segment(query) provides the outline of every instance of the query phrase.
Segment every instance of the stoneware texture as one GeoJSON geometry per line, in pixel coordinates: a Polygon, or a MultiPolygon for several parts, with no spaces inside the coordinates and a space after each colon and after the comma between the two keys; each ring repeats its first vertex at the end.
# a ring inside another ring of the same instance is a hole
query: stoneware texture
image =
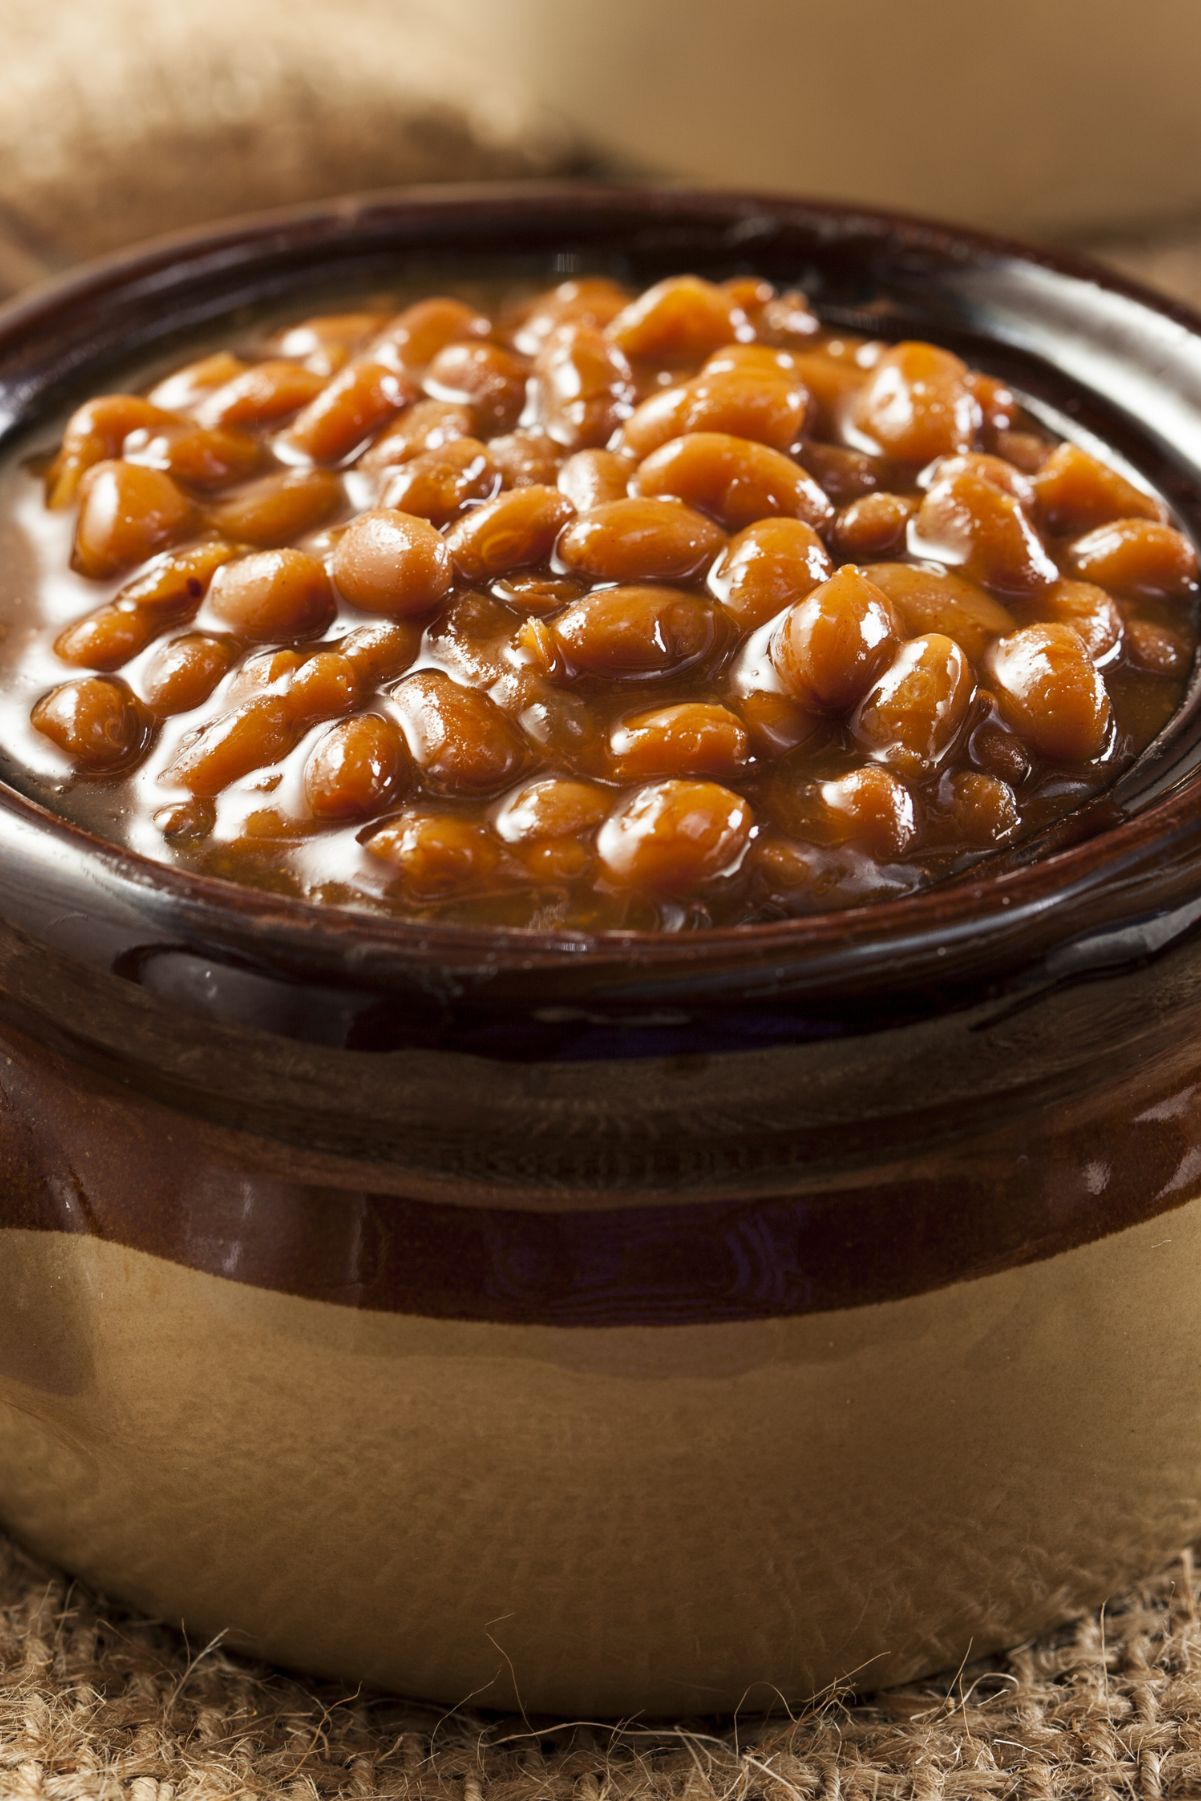
{"type": "MultiPolygon", "coordinates": [[[[1172,732],[1107,798],[973,878],[849,915],[683,938],[563,939],[340,915],[151,865],[54,819],[11,786],[0,790],[0,1514],[28,1546],[156,1613],[278,1660],[442,1699],[558,1712],[707,1711],[804,1695],[835,1677],[874,1687],[1022,1637],[1097,1599],[1201,1530],[1201,1052],[1197,1049],[1201,816],[1193,700],[1172,732]]],[[[733,272],[750,267],[802,287],[848,326],[951,342],[1069,424],[1099,433],[1201,530],[1201,334],[1192,317],[1087,266],[906,219],[754,197],[572,188],[348,202],[177,242],[87,273],[0,318],[0,413],[13,446],[72,395],[251,304],[306,306],[315,293],[415,268],[733,272]]]]}

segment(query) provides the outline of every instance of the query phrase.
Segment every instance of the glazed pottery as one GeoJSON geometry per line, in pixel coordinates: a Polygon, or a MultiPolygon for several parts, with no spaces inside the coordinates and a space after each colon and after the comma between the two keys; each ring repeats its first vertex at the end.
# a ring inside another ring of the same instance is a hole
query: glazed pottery
{"type": "MultiPolygon", "coordinates": [[[[56,819],[13,786],[0,788],[0,1517],[24,1543],[130,1602],[265,1657],[446,1701],[601,1715],[766,1706],[844,1677],[870,1688],[1023,1638],[1098,1600],[1201,1529],[1201,941],[1201,784],[1194,704],[1117,788],[1040,841],[927,893],[835,916],[688,936],[581,939],[408,923],[329,910],[157,866],[56,819]]],[[[930,334],[1014,383],[1061,428],[1097,435],[1201,531],[1201,327],[1188,315],[1084,265],[910,219],[748,196],[580,188],[371,198],[210,232],[86,272],[0,318],[0,408],[12,455],[41,442],[69,398],[258,306],[304,311],[314,296],[424,270],[660,273],[757,271],[804,288],[829,316],[874,334],[930,334]]]]}

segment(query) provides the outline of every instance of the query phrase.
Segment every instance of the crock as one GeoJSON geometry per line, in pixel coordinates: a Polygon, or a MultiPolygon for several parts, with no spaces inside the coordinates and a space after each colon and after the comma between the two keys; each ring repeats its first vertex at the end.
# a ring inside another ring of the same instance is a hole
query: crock
{"type": "MultiPolygon", "coordinates": [[[[872,1688],[1023,1637],[1095,1601],[1201,1529],[1201,798],[1197,698],[1118,787],[1034,844],[926,893],[837,915],[687,936],[568,937],[421,925],[317,907],[154,865],[53,816],[10,780],[0,788],[0,1517],[31,1548],[160,1616],[282,1662],[440,1699],[553,1712],[708,1711],[802,1697],[835,1678],[872,1688]]],[[[915,219],[764,196],[575,187],[370,196],[170,241],[85,272],[0,316],[0,422],[12,455],[43,440],[62,405],[198,333],[218,338],[251,307],[306,309],[318,293],[450,270],[761,273],[805,288],[828,316],[881,335],[931,335],[1011,381],[1060,428],[1100,438],[1170,500],[1186,530],[1201,535],[1201,322],[1087,264],[915,219]]]]}

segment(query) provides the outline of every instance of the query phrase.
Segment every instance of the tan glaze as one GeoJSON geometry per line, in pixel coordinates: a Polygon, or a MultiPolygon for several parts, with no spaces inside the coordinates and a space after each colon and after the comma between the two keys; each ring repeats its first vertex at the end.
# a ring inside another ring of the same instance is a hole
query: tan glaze
{"type": "MultiPolygon", "coordinates": [[[[1195,1058],[1177,1054],[1062,1112],[1032,1100],[992,1140],[916,1152],[882,1171],[893,1216],[921,1234],[861,1237],[862,1178],[802,1177],[792,1222],[818,1247],[813,1268],[762,1261],[781,1203],[731,1209],[724,1226],[644,1202],[642,1231],[570,1205],[430,1208],[428,1239],[391,1236],[414,1209],[355,1185],[365,1173],[348,1158],[311,1156],[301,1181],[295,1151],[191,1123],[56,1061],[10,1032],[4,1069],[9,1127],[3,1150],[5,1229],[0,1230],[0,1449],[6,1521],[30,1546],[150,1610],[269,1657],[435,1697],[565,1714],[758,1708],[847,1676],[869,1688],[1029,1634],[1073,1611],[1201,1528],[1199,1201],[1195,1058]],[[1011,1197],[1031,1236],[989,1251],[996,1273],[920,1288],[965,1213],[987,1238],[980,1170],[999,1231],[1011,1197]],[[1091,1188],[1104,1237],[1056,1253],[1054,1233],[1091,1188]],[[390,1310],[386,1286],[417,1255],[432,1317],[390,1310]],[[827,1306],[860,1272],[883,1301],[827,1306]],[[1116,1196],[1151,1215],[1122,1227],[1111,1212],[1116,1196]],[[944,1219],[922,1218],[931,1183],[941,1192],[944,1219]],[[822,1210],[847,1223],[832,1247],[822,1210]]],[[[598,1136],[616,1071],[593,1064],[586,1081],[598,1136]]],[[[583,1111],[555,1070],[539,1115],[583,1111]]],[[[670,1092],[706,1072],[654,1064],[643,1073],[670,1092]]]]}
{"type": "MultiPolygon", "coordinates": [[[[143,863],[0,789],[0,1515],[32,1545],[158,1613],[286,1660],[436,1696],[589,1713],[763,1705],[847,1674],[866,1687],[1018,1638],[1094,1600],[1201,1528],[1201,1370],[1197,1369],[1201,817],[1191,712],[1168,745],[1040,853],[902,902],[751,932],[583,941],[345,918],[143,863]]],[[[462,243],[623,255],[648,277],[670,236],[670,263],[803,274],[824,300],[1005,336],[1023,322],[1026,391],[1064,396],[1052,354],[1065,316],[1094,359],[1078,415],[1132,460],[1196,533],[1201,354],[1193,322],[1134,293],[993,242],[793,203],[572,191],[569,195],[390,203],[300,216],[102,272],[0,324],[0,390],[25,410],[51,404],[53,371],[126,349],[177,308],[196,320],[324,270],[462,243]],[[1146,430],[1105,400],[1159,382],[1146,430]]],[[[1008,375],[1012,352],[978,359],[1008,375]]]]}

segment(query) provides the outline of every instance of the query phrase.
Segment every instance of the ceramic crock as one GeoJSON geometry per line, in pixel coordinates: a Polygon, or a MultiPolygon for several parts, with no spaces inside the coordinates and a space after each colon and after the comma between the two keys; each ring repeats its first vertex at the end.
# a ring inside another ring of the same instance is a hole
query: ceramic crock
{"type": "MultiPolygon", "coordinates": [[[[35,1551],[168,1620],[286,1663],[436,1698],[552,1712],[707,1711],[801,1697],[836,1677],[870,1688],[1018,1639],[1098,1600],[1201,1528],[1201,731],[1194,703],[1118,788],[1035,844],[925,893],[839,915],[680,937],[571,938],[407,923],[329,910],[156,866],[55,818],[12,784],[0,788],[0,1519],[35,1551]]],[[[670,270],[758,271],[805,287],[830,316],[883,335],[926,332],[1015,383],[1056,424],[1104,439],[1201,531],[1201,329],[1190,316],[1089,267],[914,220],[756,197],[577,188],[374,198],[231,227],[94,269],[0,318],[0,412],[12,455],[42,440],[70,397],[257,306],[307,308],[316,293],[430,271],[613,269],[643,281],[670,270]]]]}

